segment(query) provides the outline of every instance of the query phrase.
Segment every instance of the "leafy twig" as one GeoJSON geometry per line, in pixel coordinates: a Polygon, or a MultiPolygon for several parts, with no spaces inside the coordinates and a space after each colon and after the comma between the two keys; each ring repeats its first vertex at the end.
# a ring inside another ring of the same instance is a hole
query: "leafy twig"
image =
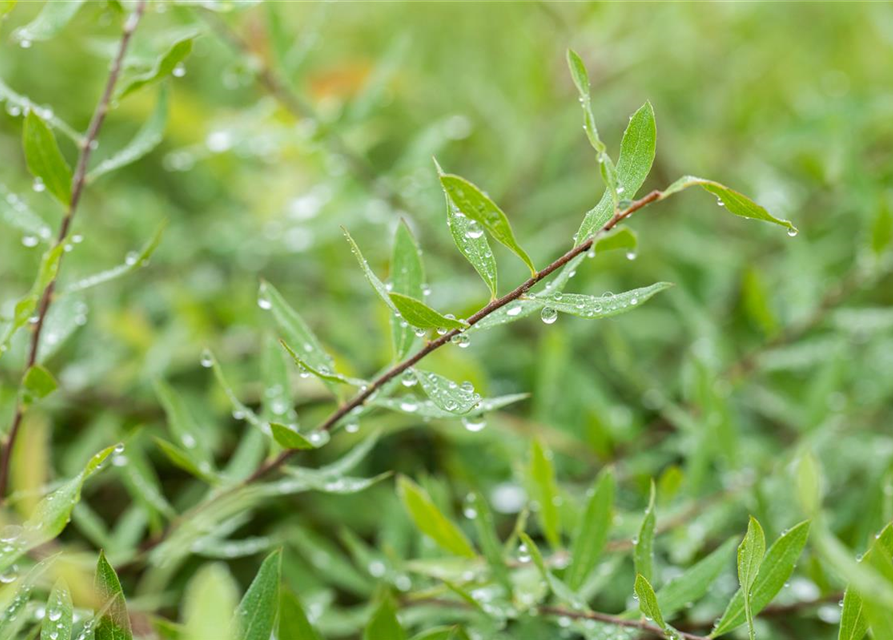
{"type": "MultiPolygon", "coordinates": [[[[113,94],[122,69],[122,64],[132,37],[144,13],[147,0],[139,0],[134,10],[125,22],[118,50],[111,66],[105,88],[89,124],[87,132],[81,145],[75,172],[72,179],[71,198],[60,226],[55,245],[57,247],[65,243],[86,183],[88,163],[106,116],[109,110],[113,94]]],[[[51,305],[57,279],[55,276],[46,287],[40,299],[36,321],[31,337],[26,370],[33,366],[37,360],[41,334],[47,314],[51,305]]],[[[7,489],[12,451],[24,417],[24,407],[20,400],[17,404],[11,427],[0,460],[0,501],[2,501],[7,489]]]]}
{"type": "MultiPolygon", "coordinates": [[[[597,621],[621,627],[636,629],[657,637],[666,638],[666,633],[656,625],[643,620],[635,620],[598,612],[592,612],[578,611],[556,606],[543,606],[538,609],[540,613],[574,619],[581,619],[597,621]]],[[[707,640],[708,637],[685,632],[678,631],[678,636],[685,640],[707,640]]]]}

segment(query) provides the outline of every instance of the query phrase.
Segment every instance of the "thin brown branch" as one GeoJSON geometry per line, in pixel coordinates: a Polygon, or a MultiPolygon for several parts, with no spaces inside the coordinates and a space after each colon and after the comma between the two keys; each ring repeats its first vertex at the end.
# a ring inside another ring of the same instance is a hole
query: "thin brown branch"
{"type": "MultiPolygon", "coordinates": [[[[597,612],[576,611],[556,606],[543,606],[538,609],[540,613],[574,619],[592,620],[621,627],[635,629],[656,637],[664,638],[667,636],[662,629],[656,625],[643,620],[628,619],[614,615],[597,612]]],[[[679,631],[678,635],[685,640],[708,640],[705,636],[679,631]]]]}
{"type": "MultiPolygon", "coordinates": [[[[139,0],[136,7],[125,23],[117,53],[113,60],[103,93],[90,121],[87,132],[80,150],[72,182],[71,198],[61,223],[54,247],[65,243],[85,186],[89,160],[108,112],[116,84],[119,78],[123,61],[133,35],[144,13],[147,0],[139,0]]],[[[13,420],[0,459],[0,503],[4,498],[7,489],[12,452],[24,417],[24,408],[20,400],[16,406],[13,420]]],[[[45,321],[53,299],[53,295],[57,281],[55,276],[43,292],[38,307],[37,319],[31,337],[26,370],[36,363],[39,351],[40,339],[45,321]]]]}

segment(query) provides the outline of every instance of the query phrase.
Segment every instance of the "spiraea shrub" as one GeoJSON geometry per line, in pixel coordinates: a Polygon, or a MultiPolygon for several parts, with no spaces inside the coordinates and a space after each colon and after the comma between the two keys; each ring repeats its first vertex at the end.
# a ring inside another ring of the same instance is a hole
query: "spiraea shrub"
{"type": "MultiPolygon", "coordinates": [[[[817,638],[893,640],[893,442],[888,431],[893,383],[893,315],[889,308],[893,222],[877,165],[889,159],[889,130],[851,104],[854,136],[877,133],[867,160],[855,144],[833,162],[865,168],[828,172],[802,136],[825,136],[817,122],[774,124],[803,169],[764,180],[754,199],[717,180],[736,160],[766,174],[733,135],[680,126],[700,94],[676,95],[657,71],[634,75],[641,106],[620,126],[633,92],[601,88],[624,80],[623,55],[602,57],[592,19],[620,30],[627,7],[312,5],[216,1],[0,2],[0,125],[0,256],[0,412],[5,430],[0,466],[0,640],[319,640],[326,637],[378,640],[817,638]],[[446,18],[448,37],[504,21],[504,53],[472,39],[445,43],[436,25],[446,18]],[[544,84],[563,100],[535,118],[510,102],[544,84]],[[546,42],[581,42],[583,57],[567,48],[565,73],[557,46],[530,49],[527,39],[546,20],[557,30],[546,42]],[[461,48],[474,42],[481,59],[513,57],[475,84],[461,48]],[[667,145],[656,157],[657,124],[647,84],[668,108],[667,145]],[[834,178],[860,194],[845,202],[810,197],[834,178]],[[847,224],[803,214],[818,203],[850,215],[847,224]],[[345,24],[365,56],[358,62],[337,41],[345,24]],[[389,19],[417,37],[385,38],[375,30],[389,19]],[[449,105],[479,104],[483,131],[449,105]],[[434,91],[443,110],[429,117],[421,97],[434,91]],[[690,154],[697,177],[677,171],[690,154]]],[[[681,38],[703,18],[680,5],[655,10],[681,38]]],[[[831,98],[847,94],[847,79],[833,73],[821,81],[831,98]]],[[[809,23],[810,7],[782,12],[809,23]]],[[[724,124],[750,132],[745,114],[724,124]]]]}

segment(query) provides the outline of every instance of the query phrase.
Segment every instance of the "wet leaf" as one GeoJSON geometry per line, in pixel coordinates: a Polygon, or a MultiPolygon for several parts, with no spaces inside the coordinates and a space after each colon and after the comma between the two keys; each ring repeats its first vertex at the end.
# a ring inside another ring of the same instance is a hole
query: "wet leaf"
{"type": "Polygon", "coordinates": [[[445,550],[455,555],[470,558],[476,557],[475,551],[462,531],[441,512],[423,489],[404,476],[398,476],[397,481],[398,494],[404,507],[418,529],[445,550]]]}
{"type": "Polygon", "coordinates": [[[32,110],[26,115],[23,131],[23,146],[28,167],[35,179],[40,181],[49,193],[53,195],[63,206],[68,207],[71,199],[72,179],[71,169],[62,154],[51,130],[36,112],[32,110]]]}

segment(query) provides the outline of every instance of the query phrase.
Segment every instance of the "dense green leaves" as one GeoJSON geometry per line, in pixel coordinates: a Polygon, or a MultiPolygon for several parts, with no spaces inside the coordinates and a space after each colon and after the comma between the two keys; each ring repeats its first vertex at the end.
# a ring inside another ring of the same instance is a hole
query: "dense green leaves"
{"type": "Polygon", "coordinates": [[[95,640],[132,640],[133,636],[124,595],[118,576],[106,558],[104,553],[100,552],[95,576],[94,587],[101,606],[96,625],[95,632],[95,640]]]}
{"type": "Polygon", "coordinates": [[[71,199],[72,179],[71,169],[62,155],[52,132],[41,117],[34,111],[29,111],[25,118],[23,133],[23,145],[28,167],[37,182],[65,206],[69,205],[71,199]]]}
{"type": "Polygon", "coordinates": [[[610,469],[606,469],[599,476],[590,490],[586,506],[575,531],[571,551],[571,563],[565,576],[565,580],[571,589],[578,589],[590,575],[606,545],[613,518],[614,486],[614,477],[610,469]]]}
{"type": "Polygon", "coordinates": [[[508,219],[504,212],[485,194],[473,184],[458,176],[449,174],[440,176],[440,181],[449,198],[455,205],[460,213],[473,220],[484,228],[495,239],[504,245],[517,255],[529,268],[531,272],[535,274],[536,270],[530,258],[517,242],[508,219]]]}
{"type": "MultiPolygon", "coordinates": [[[[235,614],[235,620],[238,640],[268,640],[273,630],[279,604],[281,561],[281,551],[277,550],[268,556],[262,564],[257,574],[237,607],[235,614]]],[[[226,611],[220,614],[226,616],[226,611]]]]}
{"type": "Polygon", "coordinates": [[[467,538],[456,525],[444,516],[424,490],[406,477],[400,476],[397,480],[398,494],[404,507],[418,529],[444,549],[455,555],[473,558],[476,554],[467,538]]]}
{"type": "Polygon", "coordinates": [[[388,294],[393,305],[403,319],[409,324],[420,329],[464,329],[466,324],[458,320],[442,315],[419,300],[395,292],[388,294]]]}

